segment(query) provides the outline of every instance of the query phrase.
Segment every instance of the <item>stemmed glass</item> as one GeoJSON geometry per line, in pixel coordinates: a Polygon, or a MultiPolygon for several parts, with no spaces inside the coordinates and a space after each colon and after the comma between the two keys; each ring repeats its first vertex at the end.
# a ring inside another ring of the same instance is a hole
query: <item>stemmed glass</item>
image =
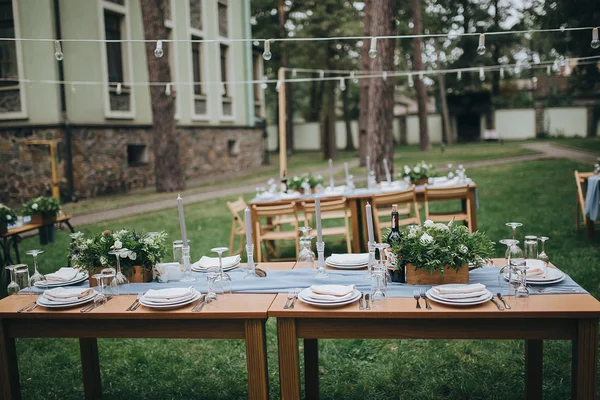
{"type": "Polygon", "coordinates": [[[298,259],[298,268],[314,268],[315,256],[314,252],[312,250],[312,236],[304,236],[299,239],[300,243],[300,249],[298,259]]]}
{"type": "Polygon", "coordinates": [[[499,270],[498,277],[498,282],[500,286],[505,286],[505,281],[507,286],[511,286],[511,281],[514,277],[513,278],[512,270],[510,266],[510,246],[518,244],[518,241],[511,239],[503,239],[498,242],[507,246],[505,253],[505,258],[506,264],[499,270]],[[508,273],[508,281],[505,280],[505,277],[508,273]]]}
{"type": "Polygon", "coordinates": [[[126,276],[122,272],[121,268],[120,259],[121,255],[129,249],[123,248],[121,249],[109,251],[109,254],[116,256],[116,274],[114,280],[116,285],[128,285],[125,288],[127,292],[129,281],[126,276]]]}
{"type": "Polygon", "coordinates": [[[540,236],[542,237],[538,237],[538,240],[542,242],[542,248],[540,253],[538,254],[537,259],[543,262],[544,264],[544,275],[546,274],[548,265],[549,263],[549,258],[546,252],[545,251],[545,241],[549,240],[549,238],[544,236],[540,236]]]}
{"type": "Polygon", "coordinates": [[[217,247],[210,250],[213,252],[217,252],[219,259],[219,273],[214,282],[219,282],[222,287],[224,293],[231,293],[231,278],[228,274],[224,272],[222,262],[222,254],[230,249],[226,247],[217,247]]]}
{"type": "Polygon", "coordinates": [[[318,259],[317,266],[317,272],[314,276],[315,278],[320,279],[325,279],[329,277],[329,275],[326,269],[325,261],[324,256],[324,249],[325,245],[324,242],[320,242],[318,241],[316,246],[317,246],[318,259]]]}
{"type": "Polygon", "coordinates": [[[41,250],[30,250],[25,253],[33,257],[34,267],[34,273],[29,279],[29,288],[31,292],[31,287],[35,285],[35,283],[39,282],[43,282],[43,285],[46,285],[46,280],[45,276],[40,273],[39,274],[38,267],[37,256],[45,251],[41,250]]]}
{"type": "Polygon", "coordinates": [[[513,234],[513,240],[517,239],[516,238],[516,228],[520,227],[524,224],[517,222],[508,222],[510,223],[506,223],[505,225],[512,228],[513,234]]]}
{"type": "MultiPolygon", "coordinates": [[[[115,268],[109,268],[105,268],[101,270],[101,274],[104,281],[104,285],[103,290],[104,293],[110,295],[118,295],[118,286],[117,282],[115,278],[116,272],[115,268]]],[[[100,281],[99,282],[100,285],[100,281]]]]}
{"type": "Polygon", "coordinates": [[[97,280],[98,284],[98,293],[94,298],[94,303],[95,307],[97,307],[105,303],[106,303],[107,299],[106,295],[104,293],[104,278],[106,278],[105,274],[101,272],[102,273],[96,274],[95,273],[92,277],[97,280]]]}
{"type": "Polygon", "coordinates": [[[526,298],[530,295],[526,286],[526,269],[527,271],[526,263],[523,252],[518,246],[517,244],[512,244],[509,249],[509,260],[511,268],[515,271],[518,277],[518,285],[515,291],[515,298],[526,298]]]}
{"type": "Polygon", "coordinates": [[[386,264],[381,260],[373,266],[373,274],[371,278],[371,299],[374,304],[380,302],[384,302],[386,298],[385,290],[386,284],[386,264]]]}
{"type": "Polygon", "coordinates": [[[380,261],[379,261],[383,266],[384,267],[383,271],[386,285],[388,281],[391,281],[391,279],[387,273],[387,257],[385,253],[385,250],[389,248],[391,246],[387,243],[378,243],[374,246],[378,249],[379,253],[380,261]]]}
{"type": "Polygon", "coordinates": [[[7,266],[6,269],[10,271],[10,280],[11,280],[8,286],[7,287],[7,293],[9,296],[14,294],[18,294],[20,290],[20,286],[16,283],[15,278],[15,268],[19,267],[23,267],[27,268],[27,265],[23,264],[19,264],[15,265],[7,266]]]}
{"type": "Polygon", "coordinates": [[[31,294],[31,288],[29,285],[29,267],[25,264],[19,264],[15,265],[13,271],[14,271],[15,283],[21,288],[29,287],[29,291],[31,294]]]}
{"type": "Polygon", "coordinates": [[[206,297],[206,301],[209,302],[213,300],[217,300],[217,295],[214,289],[214,285],[216,280],[219,276],[219,269],[215,267],[210,267],[207,272],[207,277],[208,291],[206,297]]]}

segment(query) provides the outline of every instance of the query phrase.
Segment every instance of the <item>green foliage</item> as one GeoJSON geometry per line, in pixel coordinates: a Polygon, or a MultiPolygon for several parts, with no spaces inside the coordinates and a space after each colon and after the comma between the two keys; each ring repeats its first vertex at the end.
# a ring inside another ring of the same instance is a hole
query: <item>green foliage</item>
{"type": "Polygon", "coordinates": [[[14,224],[17,220],[17,215],[15,211],[8,207],[3,204],[0,204],[0,225],[6,226],[14,224]]]}
{"type": "Polygon", "coordinates": [[[73,240],[70,246],[69,256],[72,263],[92,273],[98,268],[114,266],[116,262],[115,256],[108,253],[113,250],[123,250],[121,254],[121,266],[125,271],[136,265],[140,265],[146,269],[151,269],[157,263],[161,262],[166,252],[165,242],[167,234],[163,232],[149,234],[126,230],[121,230],[111,234],[110,230],[105,231],[94,235],[90,238],[86,238],[81,232],[72,235],[73,240]]]}
{"type": "Polygon", "coordinates": [[[411,183],[417,183],[423,179],[427,180],[428,178],[436,176],[435,168],[432,164],[428,164],[424,161],[422,161],[411,168],[407,165],[404,166],[401,172],[401,176],[410,178],[411,183]]]}
{"type": "Polygon", "coordinates": [[[31,199],[25,203],[23,205],[21,212],[24,216],[40,214],[44,216],[56,216],[60,210],[60,203],[56,198],[52,197],[45,196],[41,196],[36,198],[31,199]]]}
{"type": "Polygon", "coordinates": [[[426,270],[432,273],[438,269],[442,274],[446,268],[457,270],[466,265],[481,266],[484,260],[491,258],[494,250],[494,243],[482,232],[469,233],[467,228],[463,225],[449,223],[448,225],[427,220],[423,226],[412,226],[402,233],[399,240],[392,245],[392,250],[398,258],[399,266],[404,267],[408,264],[413,264],[416,268],[426,270]]]}

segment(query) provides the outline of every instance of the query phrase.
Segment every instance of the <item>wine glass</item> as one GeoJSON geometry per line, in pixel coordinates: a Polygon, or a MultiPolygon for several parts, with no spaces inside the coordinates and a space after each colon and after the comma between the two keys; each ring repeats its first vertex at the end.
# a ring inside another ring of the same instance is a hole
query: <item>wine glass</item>
{"type": "Polygon", "coordinates": [[[43,253],[43,250],[30,250],[25,253],[33,257],[34,269],[34,273],[29,279],[29,285],[30,291],[32,286],[35,286],[36,282],[41,282],[41,285],[46,286],[47,282],[45,276],[38,272],[38,267],[37,256],[43,253]]]}
{"type": "Polygon", "coordinates": [[[330,276],[329,275],[326,269],[324,254],[324,250],[325,246],[324,242],[319,242],[318,240],[316,245],[318,254],[317,265],[317,272],[314,276],[314,278],[321,279],[326,279],[330,276]]]}
{"type": "Polygon", "coordinates": [[[206,297],[206,301],[209,302],[213,300],[217,300],[218,298],[216,293],[214,289],[214,285],[216,280],[219,276],[220,273],[219,268],[215,267],[210,267],[207,271],[207,279],[208,291],[206,297]]]}
{"type": "Polygon", "coordinates": [[[217,252],[219,259],[219,273],[215,280],[215,282],[221,285],[224,293],[232,293],[231,286],[231,278],[228,274],[223,271],[222,258],[223,253],[230,249],[226,247],[217,247],[210,250],[213,252],[217,252]]]}
{"type": "Polygon", "coordinates": [[[116,272],[115,268],[109,268],[105,268],[101,270],[101,275],[102,273],[104,283],[103,292],[107,295],[119,295],[118,286],[117,282],[115,278],[116,272]]]}
{"type": "Polygon", "coordinates": [[[506,264],[499,270],[498,275],[498,282],[500,286],[509,286],[512,276],[512,272],[510,266],[510,246],[515,245],[519,242],[512,239],[503,239],[498,242],[505,245],[506,245],[505,260],[506,264]],[[508,275],[508,281],[504,278],[508,275]]]}
{"type": "Polygon", "coordinates": [[[31,294],[31,288],[29,285],[29,270],[27,264],[19,264],[15,265],[13,271],[14,271],[15,283],[21,288],[29,287],[29,291],[31,294]]]}
{"type": "Polygon", "coordinates": [[[92,277],[97,280],[98,284],[98,293],[94,298],[94,306],[97,307],[105,303],[106,303],[107,299],[106,295],[104,293],[104,278],[107,276],[101,272],[102,273],[96,274],[95,273],[92,277]]]}
{"type": "Polygon", "coordinates": [[[526,298],[530,295],[526,286],[527,281],[526,280],[526,263],[523,252],[518,246],[517,244],[512,244],[509,249],[509,259],[510,267],[515,273],[518,279],[509,281],[512,287],[516,285],[515,292],[515,298],[526,298]]]}
{"type": "Polygon", "coordinates": [[[9,296],[14,294],[18,294],[20,290],[20,286],[16,283],[15,278],[15,268],[20,267],[28,268],[27,267],[27,265],[23,264],[19,264],[15,265],[7,266],[6,269],[9,270],[10,274],[10,282],[8,286],[7,287],[7,293],[9,296]]]}
{"type": "Polygon", "coordinates": [[[538,239],[536,236],[530,235],[526,235],[524,238],[524,258],[527,259],[537,259],[538,255],[538,239]]]}
{"type": "Polygon", "coordinates": [[[513,240],[517,239],[516,238],[516,228],[520,227],[524,224],[517,222],[510,222],[505,224],[505,225],[511,227],[513,232],[513,240]]]}
{"type": "Polygon", "coordinates": [[[298,268],[314,268],[315,256],[314,252],[312,250],[312,241],[313,237],[309,236],[305,236],[300,238],[300,250],[297,264],[298,268]]]}
{"type": "Polygon", "coordinates": [[[379,263],[383,265],[384,269],[383,271],[386,284],[388,283],[386,282],[392,281],[388,273],[387,275],[387,255],[385,254],[385,250],[389,248],[390,248],[390,244],[386,243],[378,243],[374,245],[378,250],[379,251],[380,259],[379,263]]]}
{"type": "Polygon", "coordinates": [[[373,274],[371,278],[371,299],[374,305],[383,303],[386,299],[385,288],[387,284],[386,281],[386,273],[387,267],[383,261],[380,261],[373,266],[373,274]]]}
{"type": "Polygon", "coordinates": [[[373,272],[373,268],[376,263],[376,242],[372,241],[368,241],[368,246],[369,258],[367,270],[365,277],[367,279],[371,280],[373,272]]]}
{"type": "Polygon", "coordinates": [[[544,264],[544,275],[546,274],[549,262],[549,257],[548,257],[546,252],[545,251],[545,241],[549,240],[549,238],[544,236],[540,236],[542,237],[538,237],[538,240],[542,242],[542,248],[540,253],[538,254],[537,259],[543,262],[544,264]]]}
{"type": "Polygon", "coordinates": [[[129,250],[125,248],[121,248],[123,249],[113,250],[109,251],[109,254],[116,256],[116,274],[114,279],[116,284],[117,285],[125,286],[125,293],[128,289],[129,281],[126,276],[122,273],[120,261],[121,255],[129,250]]]}
{"type": "Polygon", "coordinates": [[[301,226],[303,227],[299,227],[298,230],[301,231],[302,235],[303,235],[302,237],[306,238],[309,231],[313,229],[312,228],[307,226],[301,226]]]}

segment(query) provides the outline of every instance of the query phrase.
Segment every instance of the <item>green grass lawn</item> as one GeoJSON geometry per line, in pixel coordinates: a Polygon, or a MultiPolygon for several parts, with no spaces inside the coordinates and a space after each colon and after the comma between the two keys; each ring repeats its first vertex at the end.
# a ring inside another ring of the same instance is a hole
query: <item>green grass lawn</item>
{"type": "MultiPolygon", "coordinates": [[[[322,399],[515,399],[524,397],[524,347],[522,342],[511,341],[343,340],[321,340],[320,345],[320,390],[322,399]]],[[[510,221],[523,222],[518,234],[521,240],[524,234],[547,235],[546,250],[551,260],[596,297],[600,296],[600,247],[586,241],[583,230],[574,232],[575,186],[573,180],[573,169],[589,169],[589,166],[562,160],[545,160],[467,170],[468,175],[477,182],[479,195],[478,226],[496,241],[509,236],[510,230],[503,223],[510,221]]],[[[245,349],[242,341],[114,339],[100,339],[99,343],[104,399],[186,399],[195,398],[218,399],[246,399],[245,349]]],[[[78,342],[71,339],[21,339],[17,345],[23,394],[24,399],[79,399],[83,397],[78,342]]],[[[230,218],[223,199],[185,206],[185,211],[194,260],[207,253],[211,247],[228,244],[230,218]]],[[[548,341],[544,348],[544,399],[561,399],[570,398],[570,372],[571,348],[568,342],[548,341]]],[[[149,231],[166,230],[174,240],[179,235],[176,206],[168,210],[110,222],[79,227],[83,232],[90,233],[105,229],[131,228],[149,231]]],[[[58,232],[56,244],[45,247],[40,259],[42,273],[54,270],[66,262],[67,232],[58,232]]],[[[276,328],[274,319],[267,322],[267,338],[271,399],[279,399],[276,328]]],[[[38,247],[37,238],[27,238],[21,244],[22,259],[29,261],[26,250],[38,247]]],[[[429,162],[440,163],[439,154],[432,150],[429,162]]],[[[504,246],[497,245],[497,256],[502,256],[504,246]]],[[[328,244],[326,249],[343,249],[342,245],[332,246],[328,244]]],[[[486,145],[485,148],[503,149],[500,145],[486,145]]]]}
{"type": "Polygon", "coordinates": [[[554,141],[555,144],[567,146],[576,149],[584,150],[588,152],[595,153],[600,157],[600,138],[572,138],[554,141]]]}

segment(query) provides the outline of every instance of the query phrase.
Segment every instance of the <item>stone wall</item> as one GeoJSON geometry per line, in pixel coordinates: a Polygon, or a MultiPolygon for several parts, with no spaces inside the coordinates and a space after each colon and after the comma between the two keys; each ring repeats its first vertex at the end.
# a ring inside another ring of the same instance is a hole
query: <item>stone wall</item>
{"type": "MultiPolygon", "coordinates": [[[[154,159],[151,130],[147,127],[71,127],[75,195],[80,198],[88,198],[115,193],[123,193],[133,189],[146,187],[154,184],[154,159]]],[[[0,131],[0,202],[16,206],[30,198],[42,194],[51,195],[51,168],[48,146],[24,145],[27,139],[52,139],[58,142],[57,167],[61,193],[66,194],[65,161],[66,156],[62,128],[14,128],[0,131]]],[[[251,169],[260,166],[263,149],[262,130],[240,127],[178,127],[181,159],[187,180],[203,178],[209,175],[227,177],[228,173],[251,169]]]]}

